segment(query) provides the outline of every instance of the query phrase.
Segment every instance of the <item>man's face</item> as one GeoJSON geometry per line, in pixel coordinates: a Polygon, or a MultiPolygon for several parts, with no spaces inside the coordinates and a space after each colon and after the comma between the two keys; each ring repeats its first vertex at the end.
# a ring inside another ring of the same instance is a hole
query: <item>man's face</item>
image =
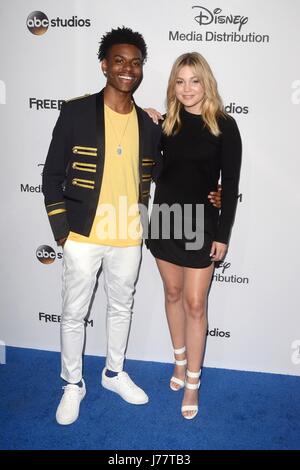
{"type": "Polygon", "coordinates": [[[118,44],[111,47],[108,52],[107,58],[104,59],[101,64],[103,72],[106,72],[107,81],[106,86],[111,87],[118,91],[126,93],[132,93],[139,85],[143,77],[143,64],[141,51],[136,46],[128,44],[118,44]]]}

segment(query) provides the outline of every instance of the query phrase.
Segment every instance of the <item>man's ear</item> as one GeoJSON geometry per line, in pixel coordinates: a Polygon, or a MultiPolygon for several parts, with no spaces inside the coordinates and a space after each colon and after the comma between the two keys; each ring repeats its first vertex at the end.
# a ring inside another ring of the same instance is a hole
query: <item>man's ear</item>
{"type": "Polygon", "coordinates": [[[101,63],[101,68],[104,75],[105,77],[107,74],[107,64],[105,59],[103,59],[103,61],[101,63]]]}

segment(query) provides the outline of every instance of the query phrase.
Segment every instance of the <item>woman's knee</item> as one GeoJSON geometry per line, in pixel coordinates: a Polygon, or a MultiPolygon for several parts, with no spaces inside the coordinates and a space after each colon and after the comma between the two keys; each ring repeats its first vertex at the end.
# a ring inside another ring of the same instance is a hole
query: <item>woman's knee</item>
{"type": "Polygon", "coordinates": [[[165,293],[166,301],[169,303],[175,303],[181,300],[182,296],[182,288],[183,287],[174,285],[172,286],[165,286],[165,293]]]}
{"type": "Polygon", "coordinates": [[[200,320],[201,320],[206,317],[206,300],[198,297],[186,297],[188,298],[184,298],[183,302],[185,311],[187,315],[195,319],[200,320]]]}

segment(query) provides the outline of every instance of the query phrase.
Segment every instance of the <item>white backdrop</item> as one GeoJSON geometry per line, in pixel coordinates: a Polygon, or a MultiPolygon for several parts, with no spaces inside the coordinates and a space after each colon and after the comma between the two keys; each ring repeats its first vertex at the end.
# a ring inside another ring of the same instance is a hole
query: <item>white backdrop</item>
{"type": "MultiPolygon", "coordinates": [[[[243,161],[238,209],[229,252],[223,266],[217,269],[209,301],[209,331],[205,360],[205,366],[300,375],[299,286],[299,199],[298,176],[299,172],[300,48],[300,2],[296,0],[243,0],[162,0],[158,1],[134,0],[75,0],[0,0],[0,68],[1,164],[1,303],[0,340],[8,345],[59,351],[59,332],[61,265],[61,249],[56,247],[45,212],[41,190],[41,174],[53,127],[58,116],[59,101],[99,90],[105,85],[97,59],[98,43],[102,34],[114,27],[125,25],[142,32],[148,45],[149,58],[144,71],[144,81],[134,97],[141,106],[152,106],[163,111],[167,80],[171,65],[180,53],[197,50],[206,57],[216,75],[224,102],[237,121],[243,138],[243,161]],[[43,19],[39,13],[30,15],[37,10],[42,12],[50,27],[40,36],[27,27],[27,18],[43,19]],[[41,263],[36,254],[52,253],[51,264],[41,263]],[[227,23],[223,16],[233,18],[234,23],[227,23]]],[[[143,261],[135,299],[134,314],[127,358],[171,362],[173,357],[164,311],[162,286],[152,255],[144,249],[143,261]]],[[[101,280],[87,328],[86,354],[104,355],[106,347],[105,332],[105,300],[101,280]]]]}

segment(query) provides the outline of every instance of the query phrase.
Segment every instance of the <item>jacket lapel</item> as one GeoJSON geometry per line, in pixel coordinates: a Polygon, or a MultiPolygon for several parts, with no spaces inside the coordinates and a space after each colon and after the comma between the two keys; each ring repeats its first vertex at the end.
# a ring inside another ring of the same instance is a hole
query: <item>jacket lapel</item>
{"type": "Polygon", "coordinates": [[[144,148],[145,140],[143,136],[144,136],[145,125],[141,109],[134,103],[136,110],[138,121],[139,142],[139,168],[140,186],[139,184],[140,192],[139,198],[141,201],[142,195],[142,171],[143,173],[142,166],[142,161],[144,153],[144,148]]]}
{"type": "Polygon", "coordinates": [[[96,144],[98,151],[98,158],[104,160],[105,152],[105,138],[104,115],[104,94],[103,90],[97,94],[96,97],[96,144]]]}
{"type": "Polygon", "coordinates": [[[98,164],[98,173],[99,177],[97,182],[96,180],[96,184],[100,189],[101,187],[104,169],[105,153],[105,130],[104,107],[104,94],[103,90],[96,95],[96,130],[95,128],[96,136],[96,141],[98,164]]]}

